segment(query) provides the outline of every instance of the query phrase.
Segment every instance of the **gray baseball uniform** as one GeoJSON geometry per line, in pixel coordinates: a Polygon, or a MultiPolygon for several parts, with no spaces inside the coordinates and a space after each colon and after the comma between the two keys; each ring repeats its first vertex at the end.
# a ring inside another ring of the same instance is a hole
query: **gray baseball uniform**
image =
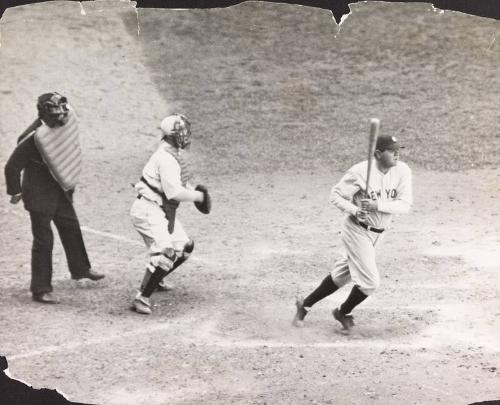
{"type": "MultiPolygon", "coordinates": [[[[331,189],[330,201],[337,207],[346,213],[343,223],[341,236],[345,251],[343,257],[337,261],[331,274],[334,283],[340,287],[352,280],[365,295],[370,295],[379,286],[380,278],[375,259],[375,248],[381,241],[384,234],[367,229],[361,226],[355,216],[358,209],[360,199],[364,198],[364,191],[366,183],[367,160],[351,167],[338,183],[331,189]]],[[[388,228],[393,214],[404,213],[408,212],[412,203],[412,174],[410,168],[404,163],[399,161],[396,166],[390,168],[388,172],[384,174],[375,167],[373,168],[368,189],[369,198],[378,202],[378,210],[369,213],[365,224],[378,230],[388,228]]]]}
{"type": "Polygon", "coordinates": [[[393,214],[409,212],[412,202],[412,174],[410,168],[404,163],[399,161],[399,144],[394,136],[384,135],[377,138],[374,156],[375,162],[368,185],[366,183],[368,160],[352,166],[337,184],[331,190],[330,201],[346,214],[342,225],[341,238],[344,248],[343,256],[337,260],[331,273],[325,277],[318,287],[304,299],[297,297],[296,303],[297,311],[292,325],[301,326],[306,315],[314,304],[337,291],[339,288],[352,281],[354,285],[347,299],[337,308],[332,311],[333,316],[348,331],[354,324],[351,311],[377,289],[380,283],[380,276],[377,268],[375,248],[380,244],[385,230],[390,224],[393,214]]]}

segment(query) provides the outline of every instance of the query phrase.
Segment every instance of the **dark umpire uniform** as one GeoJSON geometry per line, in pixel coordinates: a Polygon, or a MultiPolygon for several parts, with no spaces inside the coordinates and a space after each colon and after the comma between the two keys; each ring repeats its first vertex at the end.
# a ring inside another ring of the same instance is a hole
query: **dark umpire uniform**
{"type": "Polygon", "coordinates": [[[17,146],[10,157],[5,167],[7,194],[11,195],[11,203],[17,203],[22,198],[25,208],[30,215],[33,238],[31,265],[31,290],[34,300],[43,303],[57,303],[58,299],[52,296],[52,254],[54,238],[51,228],[51,221],[56,226],[65,252],[72,279],[80,279],[87,278],[93,280],[100,280],[104,275],[92,271],[84,243],[78,219],[72,203],[72,197],[74,189],[65,191],[54,178],[44,161],[35,141],[35,132],[42,124],[42,120],[51,128],[51,116],[44,117],[43,110],[43,103],[49,104],[48,111],[52,106],[52,117],[59,111],[62,121],[58,126],[63,126],[66,122],[63,115],[68,113],[66,106],[66,99],[54,93],[49,93],[39,97],[39,118],[19,137],[17,146]],[[57,108],[59,100],[54,94],[63,100],[64,106],[63,113],[57,108]]]}

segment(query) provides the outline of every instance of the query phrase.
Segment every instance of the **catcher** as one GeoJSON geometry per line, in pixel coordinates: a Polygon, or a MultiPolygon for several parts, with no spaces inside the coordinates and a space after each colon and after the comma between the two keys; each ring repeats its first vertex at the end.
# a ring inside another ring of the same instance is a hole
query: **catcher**
{"type": "Polygon", "coordinates": [[[152,313],[150,298],[153,292],[160,288],[164,278],[188,259],[194,248],[194,243],[187,235],[182,224],[176,217],[176,210],[181,202],[193,202],[199,211],[205,214],[209,214],[211,207],[211,199],[206,187],[199,185],[193,188],[189,183],[190,175],[185,153],[190,145],[191,132],[190,123],[184,115],[175,114],[166,117],[161,123],[160,127],[163,135],[159,147],[153,154],[143,169],[140,181],[136,183],[134,187],[138,195],[131,208],[131,214],[133,226],[143,238],[148,249],[150,258],[140,289],[133,302],[132,309],[139,313],[148,315],[152,313]]]}

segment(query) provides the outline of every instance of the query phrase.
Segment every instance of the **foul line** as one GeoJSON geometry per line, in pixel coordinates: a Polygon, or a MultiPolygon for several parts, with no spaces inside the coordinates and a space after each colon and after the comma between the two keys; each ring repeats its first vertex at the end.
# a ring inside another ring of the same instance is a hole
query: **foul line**
{"type": "Polygon", "coordinates": [[[86,226],[82,226],[80,227],[82,231],[105,237],[129,243],[140,246],[143,246],[143,243],[118,235],[108,232],[99,231],[86,226]]]}

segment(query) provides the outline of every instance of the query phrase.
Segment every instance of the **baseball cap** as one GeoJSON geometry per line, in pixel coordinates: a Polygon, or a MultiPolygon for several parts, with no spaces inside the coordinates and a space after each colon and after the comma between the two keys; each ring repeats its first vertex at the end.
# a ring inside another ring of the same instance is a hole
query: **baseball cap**
{"type": "Polygon", "coordinates": [[[382,152],[386,150],[397,150],[400,148],[404,148],[404,146],[400,146],[396,137],[395,136],[385,135],[380,135],[377,139],[376,145],[375,149],[380,151],[382,152]]]}

